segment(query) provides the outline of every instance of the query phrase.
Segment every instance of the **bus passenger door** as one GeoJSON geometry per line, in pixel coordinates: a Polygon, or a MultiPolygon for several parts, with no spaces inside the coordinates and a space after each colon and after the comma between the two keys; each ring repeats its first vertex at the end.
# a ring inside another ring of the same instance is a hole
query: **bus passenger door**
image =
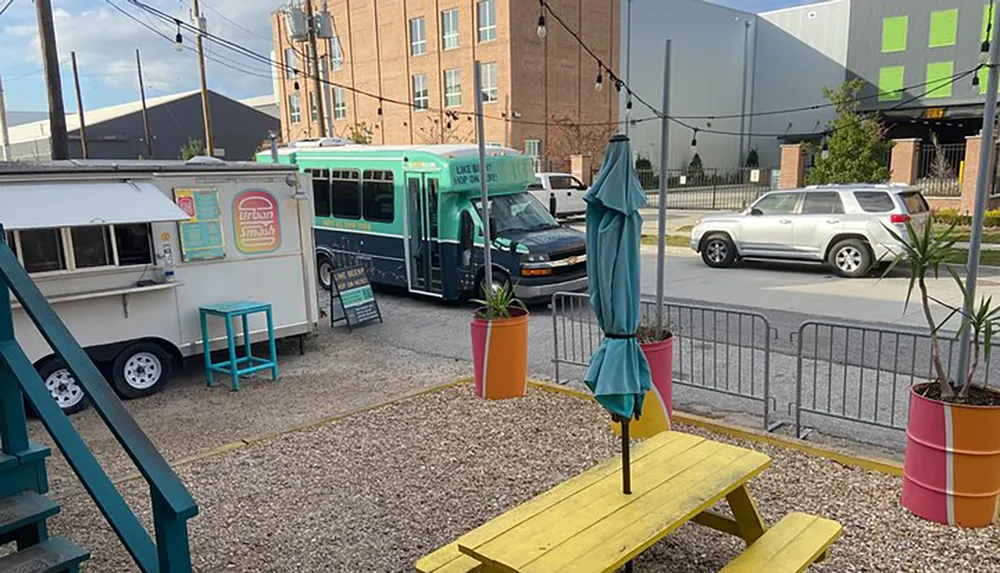
{"type": "Polygon", "coordinates": [[[442,293],[440,247],[438,241],[439,230],[438,213],[439,178],[418,174],[407,174],[407,221],[406,238],[408,250],[407,264],[410,290],[433,294],[442,293]]]}

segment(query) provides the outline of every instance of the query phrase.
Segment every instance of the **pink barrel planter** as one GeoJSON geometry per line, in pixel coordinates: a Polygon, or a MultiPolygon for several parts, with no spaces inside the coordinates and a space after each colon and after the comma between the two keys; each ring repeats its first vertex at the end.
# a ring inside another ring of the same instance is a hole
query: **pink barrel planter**
{"type": "MultiPolygon", "coordinates": [[[[654,392],[660,405],[668,420],[672,419],[672,369],[673,347],[673,337],[671,336],[662,341],[640,344],[650,368],[654,392]]],[[[648,404],[645,408],[652,406],[648,404]]]]}
{"type": "MultiPolygon", "coordinates": [[[[650,367],[652,382],[652,387],[647,393],[644,400],[642,417],[637,421],[633,421],[630,426],[630,436],[637,439],[646,439],[671,428],[672,412],[672,376],[673,340],[671,336],[665,340],[640,345],[650,367]]],[[[610,427],[615,434],[620,436],[620,424],[611,422],[610,427]]]]}
{"type": "Polygon", "coordinates": [[[973,406],[943,402],[924,397],[918,393],[924,386],[913,387],[911,394],[901,504],[915,515],[937,523],[970,527],[984,527],[996,522],[1000,513],[1000,433],[988,430],[1000,428],[1000,407],[973,406]]]}

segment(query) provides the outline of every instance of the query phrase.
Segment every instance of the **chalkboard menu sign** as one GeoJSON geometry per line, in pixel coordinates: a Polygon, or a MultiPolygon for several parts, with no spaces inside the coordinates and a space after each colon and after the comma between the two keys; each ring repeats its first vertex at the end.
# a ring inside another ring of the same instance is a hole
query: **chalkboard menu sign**
{"type": "Polygon", "coordinates": [[[335,269],[332,274],[333,290],[331,294],[331,326],[340,321],[345,321],[349,328],[375,320],[382,321],[379,308],[373,291],[370,285],[365,268],[359,265],[341,269],[335,269]]]}

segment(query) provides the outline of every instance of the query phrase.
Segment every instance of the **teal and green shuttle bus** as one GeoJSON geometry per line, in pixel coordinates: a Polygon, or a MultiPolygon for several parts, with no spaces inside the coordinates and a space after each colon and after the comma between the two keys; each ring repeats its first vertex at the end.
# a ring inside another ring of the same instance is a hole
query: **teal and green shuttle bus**
{"type": "MultiPolygon", "coordinates": [[[[359,264],[366,266],[372,282],[405,287],[412,292],[452,300],[478,292],[485,277],[478,150],[475,145],[378,146],[346,144],[325,145],[325,141],[298,143],[278,151],[278,162],[296,164],[302,172],[312,175],[315,210],[315,236],[318,272],[322,286],[330,288],[332,269],[359,264]]],[[[587,286],[585,234],[560,225],[542,204],[525,190],[534,180],[532,159],[510,148],[487,147],[486,167],[492,240],[492,274],[495,282],[511,282],[518,297],[528,300],[547,298],[554,292],[583,290],[587,286]]],[[[271,162],[271,153],[258,153],[257,162],[271,162]]]]}

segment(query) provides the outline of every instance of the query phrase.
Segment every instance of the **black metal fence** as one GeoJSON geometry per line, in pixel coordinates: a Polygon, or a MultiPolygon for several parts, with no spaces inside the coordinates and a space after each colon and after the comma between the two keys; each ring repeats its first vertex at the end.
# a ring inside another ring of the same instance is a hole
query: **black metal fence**
{"type": "Polygon", "coordinates": [[[939,197],[956,197],[961,195],[960,175],[965,157],[966,147],[964,143],[934,145],[930,144],[921,146],[919,153],[916,182],[926,196],[939,197]]]}
{"type": "MultiPolygon", "coordinates": [[[[771,180],[772,170],[767,168],[706,168],[694,170],[690,169],[675,169],[667,171],[667,209],[741,210],[757,199],[762,194],[772,189],[771,180]]],[[[660,180],[659,170],[639,170],[637,174],[643,187],[647,191],[649,199],[648,207],[658,207],[660,180]]]]}

